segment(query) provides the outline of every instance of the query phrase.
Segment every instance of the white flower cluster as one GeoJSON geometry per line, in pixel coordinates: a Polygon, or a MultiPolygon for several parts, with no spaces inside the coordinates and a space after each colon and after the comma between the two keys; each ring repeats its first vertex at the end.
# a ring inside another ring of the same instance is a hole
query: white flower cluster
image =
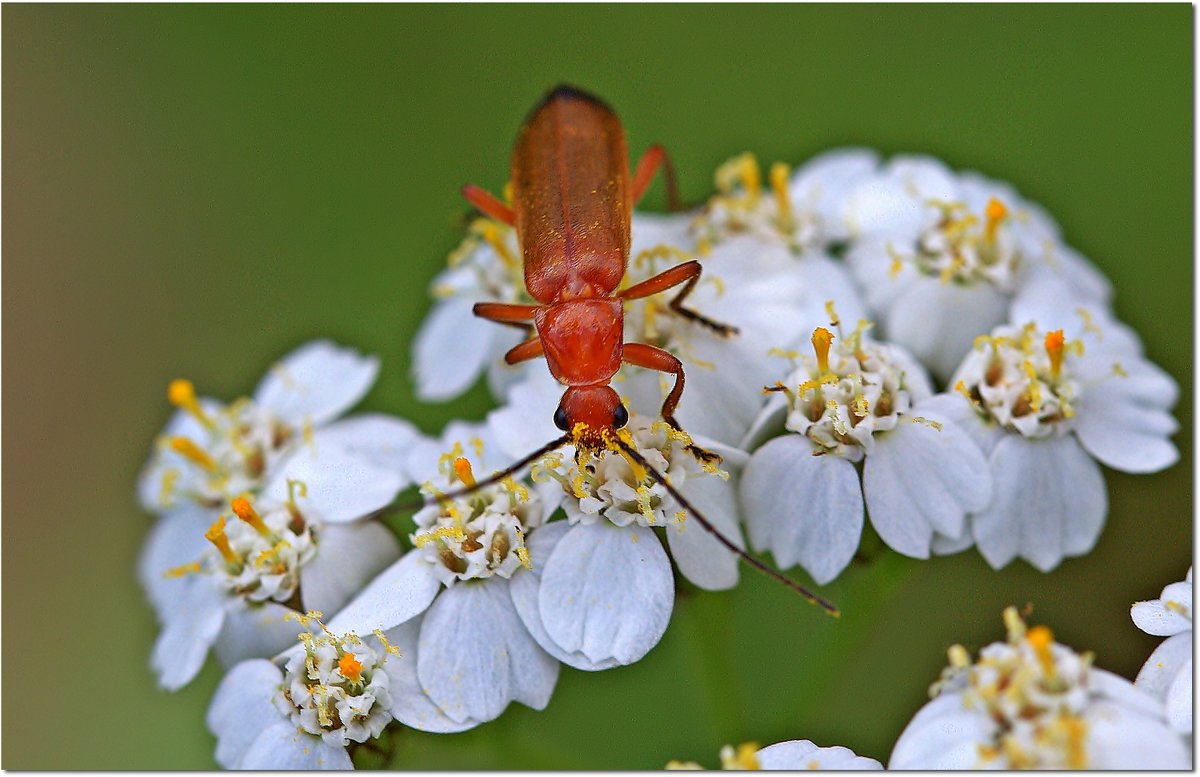
{"type": "MultiPolygon", "coordinates": [[[[471,314],[478,301],[530,305],[514,229],[481,217],[434,286],[435,305],[413,344],[419,396],[444,400],[464,392],[483,372],[499,405],[483,423],[451,423],[438,438],[424,437],[408,422],[375,413],[339,418],[370,390],[379,363],[323,340],[305,345],[279,361],[249,398],[227,404],[198,396],[187,380],[170,383],[171,417],[138,483],[140,501],[156,518],[139,562],[139,575],[163,628],[151,659],[164,688],[181,688],[198,673],[210,648],[229,671],[209,712],[220,764],[245,768],[343,768],[392,722],[426,731],[454,733],[494,720],[514,701],[541,710],[550,702],[561,665],[596,672],[637,662],[659,643],[671,620],[679,574],[701,590],[737,586],[743,526],[751,549],[827,584],[852,562],[867,523],[892,550],[917,559],[974,547],[997,569],[1019,556],[1045,572],[1094,546],[1108,512],[1101,464],[1128,472],[1156,472],[1174,463],[1176,383],[1145,358],[1138,335],[1112,316],[1108,281],[1065,243],[1049,216],[1005,185],[916,156],[883,161],[869,151],[840,149],[795,170],[775,164],[764,178],[754,158],[744,154],[717,170],[715,197],[693,214],[634,217],[626,287],[693,258],[705,267],[687,307],[737,330],[735,335],[678,313],[665,294],[626,301],[624,340],[657,346],[682,362],[688,380],[674,419],[660,416],[673,377],[626,363],[612,379],[629,421],[590,439],[561,432],[555,413],[564,389],[537,360],[510,367],[500,358],[521,336],[471,314]],[[402,530],[383,514],[411,484],[429,501],[402,530]],[[507,467],[560,437],[566,444],[510,472],[507,467]]],[[[1153,728],[1164,705],[1177,729],[1190,731],[1190,660],[1183,664],[1183,617],[1190,657],[1190,576],[1186,601],[1177,590],[1133,613],[1140,627],[1169,638],[1139,680],[1157,700],[1131,702],[1088,662],[1033,630],[988,649],[974,665],[957,661],[934,703],[974,738],[966,751],[920,744],[933,713],[919,715],[898,745],[892,762],[1025,765],[1134,764],[1094,746],[1086,733],[1128,721],[1153,728]]],[[[874,768],[848,750],[798,741],[728,753],[727,763],[782,768],[874,768]]]]}

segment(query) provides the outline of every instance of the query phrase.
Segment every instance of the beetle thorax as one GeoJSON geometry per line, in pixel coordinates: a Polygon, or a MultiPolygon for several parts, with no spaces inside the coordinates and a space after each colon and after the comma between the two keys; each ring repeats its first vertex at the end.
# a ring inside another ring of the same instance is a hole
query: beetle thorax
{"type": "Polygon", "coordinates": [[[534,322],[542,342],[550,371],[559,382],[568,386],[581,386],[607,383],[620,368],[623,337],[623,308],[620,300],[611,298],[588,298],[550,304],[539,309],[534,316],[534,322]]]}

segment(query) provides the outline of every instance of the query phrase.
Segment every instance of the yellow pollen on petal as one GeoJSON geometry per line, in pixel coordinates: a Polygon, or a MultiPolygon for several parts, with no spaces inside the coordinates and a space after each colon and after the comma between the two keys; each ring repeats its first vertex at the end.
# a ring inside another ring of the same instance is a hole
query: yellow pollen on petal
{"type": "Polygon", "coordinates": [[[205,539],[212,543],[217,549],[228,564],[241,564],[241,559],[232,549],[225,531],[225,526],[226,522],[224,516],[217,517],[217,519],[204,534],[205,539]]]}
{"type": "Polygon", "coordinates": [[[1053,677],[1055,673],[1054,657],[1051,648],[1053,644],[1053,633],[1049,628],[1043,625],[1038,625],[1029,630],[1026,639],[1029,644],[1033,649],[1047,677],[1053,677]]]}
{"type": "Polygon", "coordinates": [[[262,536],[267,537],[272,535],[271,531],[251,505],[248,499],[242,497],[238,497],[232,500],[231,505],[233,511],[239,519],[250,525],[258,533],[262,536]]]}
{"type": "Polygon", "coordinates": [[[819,372],[823,374],[829,372],[829,352],[834,336],[830,331],[822,327],[817,327],[814,331],[811,339],[817,359],[819,372]]]}
{"type": "Polygon", "coordinates": [[[454,460],[453,465],[455,474],[462,483],[469,488],[475,486],[476,482],[469,459],[460,456],[454,460]]]}
{"type": "Polygon", "coordinates": [[[826,403],[826,412],[830,415],[832,424],[835,432],[845,435],[849,435],[850,431],[845,422],[838,413],[839,407],[838,403],[834,400],[828,400],[826,403]]]}
{"type": "Polygon", "coordinates": [[[788,186],[789,167],[784,163],[776,162],[771,166],[768,176],[778,210],[777,223],[782,232],[790,234],[794,228],[794,221],[788,186]]]}
{"type": "Polygon", "coordinates": [[[940,432],[943,428],[943,424],[935,420],[929,419],[922,416],[910,416],[909,418],[910,422],[926,426],[940,432]]]}
{"type": "Polygon", "coordinates": [[[1064,337],[1063,330],[1059,329],[1047,333],[1044,344],[1051,363],[1051,371],[1052,375],[1056,380],[1060,376],[1064,353],[1064,337]]]}
{"type": "Polygon", "coordinates": [[[380,629],[376,629],[372,632],[387,653],[399,656],[400,654],[400,649],[396,646],[392,645],[380,629]]]}
{"type": "Polygon", "coordinates": [[[210,473],[216,473],[219,468],[216,462],[212,457],[188,437],[176,436],[169,439],[169,445],[172,450],[188,459],[210,473]]]}
{"type": "Polygon", "coordinates": [[[985,237],[988,242],[993,242],[995,237],[996,230],[1008,215],[1008,210],[1004,203],[994,197],[990,199],[985,208],[986,225],[985,226],[985,237]]]}
{"type": "Polygon", "coordinates": [[[362,663],[357,660],[356,656],[352,653],[346,652],[338,659],[338,668],[341,674],[349,680],[356,683],[361,680],[363,669],[362,663]]]}
{"type": "Polygon", "coordinates": [[[438,539],[451,539],[458,542],[462,542],[466,540],[466,534],[460,527],[454,526],[444,526],[416,535],[413,539],[415,547],[420,548],[438,539]]]}
{"type": "Polygon", "coordinates": [[[192,382],[185,379],[175,379],[169,383],[167,393],[168,401],[174,406],[186,411],[207,428],[212,429],[214,425],[213,419],[203,410],[198,401],[192,382]]]}
{"type": "Polygon", "coordinates": [[[171,578],[180,578],[187,575],[200,572],[202,568],[200,562],[191,562],[169,569],[164,572],[164,577],[171,578]]]}

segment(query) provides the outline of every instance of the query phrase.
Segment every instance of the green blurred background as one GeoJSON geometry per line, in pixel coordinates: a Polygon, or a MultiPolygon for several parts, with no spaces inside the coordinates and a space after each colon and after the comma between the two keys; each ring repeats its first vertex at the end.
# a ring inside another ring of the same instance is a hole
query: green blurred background
{"type": "Polygon", "coordinates": [[[1097,663],[1131,678],[1157,641],[1132,626],[1127,605],[1182,577],[1192,558],[1192,9],[1188,6],[401,6],[9,6],[3,7],[3,454],[4,768],[209,768],[214,764],[203,712],[220,673],[211,663],[193,685],[174,696],[157,690],[147,662],[156,628],[133,577],[134,559],[150,520],[134,503],[133,480],[169,411],[163,393],[169,378],[187,376],[204,392],[229,399],[249,391],[270,361],[307,338],[323,335],[383,356],[384,370],[365,406],[406,415],[430,433],[453,417],[481,418],[491,404],[481,388],[451,405],[419,405],[407,376],[410,343],[428,304],[425,288],[461,235],[463,182],[501,188],[518,122],[546,87],[565,79],[594,90],[619,107],[635,153],[656,140],[668,145],[689,199],[707,194],[714,166],[740,150],[794,162],[837,144],[865,144],[889,152],[920,150],[1010,181],[1057,216],[1068,239],[1114,279],[1118,313],[1142,333],[1150,355],[1180,380],[1181,462],[1167,473],[1137,478],[1108,472],[1112,512],[1096,551],[1043,576],[1022,562],[996,574],[974,552],[918,564],[889,556],[872,567],[855,567],[828,590],[847,613],[836,623],[752,573],[734,593],[684,596],[663,642],[640,664],[595,676],[565,668],[547,712],[514,706],[497,722],[456,737],[401,732],[393,764],[399,767],[657,768],[673,757],[714,764],[721,743],[809,738],[882,759],[936,677],[951,642],[979,645],[1001,637],[1000,608],[1025,603],[1068,644],[1097,651],[1097,663]]]}

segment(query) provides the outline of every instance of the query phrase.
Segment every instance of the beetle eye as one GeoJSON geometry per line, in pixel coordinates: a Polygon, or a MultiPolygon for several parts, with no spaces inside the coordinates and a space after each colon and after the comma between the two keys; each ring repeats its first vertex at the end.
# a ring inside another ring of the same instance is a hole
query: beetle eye
{"type": "Polygon", "coordinates": [[[623,404],[619,404],[614,412],[613,426],[618,429],[623,428],[627,423],[629,419],[629,415],[626,408],[623,404]]]}
{"type": "Polygon", "coordinates": [[[563,431],[569,431],[569,422],[565,411],[561,406],[555,410],[553,420],[556,427],[563,431]]]}

